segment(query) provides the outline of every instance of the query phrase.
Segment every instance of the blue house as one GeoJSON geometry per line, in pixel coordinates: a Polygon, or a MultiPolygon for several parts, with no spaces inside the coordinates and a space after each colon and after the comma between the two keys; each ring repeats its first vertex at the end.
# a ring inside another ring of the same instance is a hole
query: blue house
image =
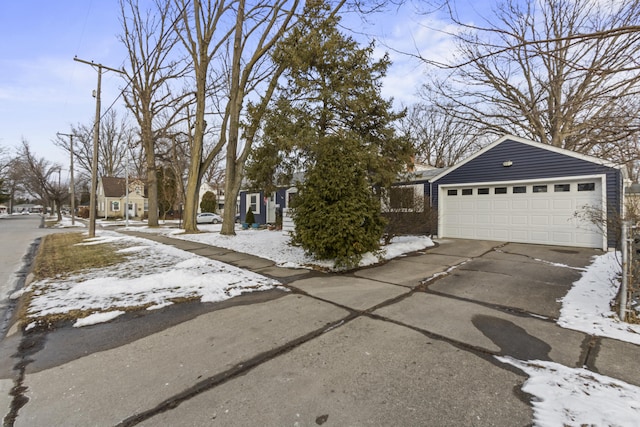
{"type": "Polygon", "coordinates": [[[282,210],[288,206],[288,196],[292,191],[286,188],[281,188],[270,194],[266,194],[262,191],[253,192],[244,190],[240,192],[240,222],[244,223],[249,208],[254,214],[255,222],[259,224],[275,224],[277,215],[282,213],[282,210]]]}
{"type": "MultiPolygon", "coordinates": [[[[608,230],[606,222],[595,224],[585,219],[586,212],[601,213],[605,218],[615,218],[624,214],[623,191],[626,179],[626,171],[623,167],[601,159],[514,136],[506,135],[454,166],[444,169],[431,169],[409,173],[402,181],[395,184],[386,203],[392,208],[414,212],[421,207],[412,200],[424,199],[424,208],[437,211],[437,230],[429,230],[440,238],[459,238],[607,249],[617,246],[616,230],[608,230]]],[[[258,223],[274,223],[276,209],[286,209],[296,188],[281,188],[267,197],[262,193],[241,192],[241,220],[250,206],[258,223]]]]}
{"type": "Polygon", "coordinates": [[[585,211],[600,212],[607,218],[618,217],[624,210],[623,198],[626,172],[623,167],[604,160],[513,136],[504,136],[463,161],[431,178],[425,191],[438,215],[438,237],[461,238],[607,249],[616,245],[615,230],[606,230],[606,222],[596,225],[583,218],[585,211]]]}

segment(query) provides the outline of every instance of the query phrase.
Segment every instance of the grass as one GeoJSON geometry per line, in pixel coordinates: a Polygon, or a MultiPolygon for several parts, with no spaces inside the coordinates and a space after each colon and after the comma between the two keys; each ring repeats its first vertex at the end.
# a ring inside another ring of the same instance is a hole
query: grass
{"type": "Polygon", "coordinates": [[[127,259],[123,254],[116,253],[111,245],[80,245],[86,238],[83,233],[60,233],[45,236],[41,244],[32,270],[35,280],[42,280],[48,278],[54,278],[65,277],[72,273],[87,269],[99,268],[117,264],[127,259]]]}
{"type": "MultiPolygon", "coordinates": [[[[104,243],[96,245],[79,245],[86,241],[86,233],[61,233],[46,235],[41,243],[32,268],[33,280],[38,282],[48,279],[49,283],[42,284],[23,295],[18,310],[18,321],[24,327],[30,323],[35,330],[49,329],[54,328],[61,323],[76,320],[87,316],[97,311],[104,311],[121,310],[126,312],[142,310],[153,305],[153,303],[121,307],[116,303],[108,310],[99,310],[91,309],[83,310],[75,309],[60,313],[51,313],[43,315],[29,313],[33,292],[41,294],[56,286],[55,281],[64,279],[87,270],[98,269],[121,264],[118,268],[126,268],[127,255],[118,252],[122,247],[114,244],[104,243]]],[[[177,297],[168,300],[176,303],[198,300],[200,297],[177,297]]],[[[140,253],[135,256],[140,257],[140,253]]]]}
{"type": "MultiPolygon", "coordinates": [[[[60,279],[83,270],[100,268],[118,264],[126,260],[126,256],[116,251],[113,245],[106,244],[94,245],[78,245],[86,240],[85,233],[60,233],[45,236],[40,245],[32,270],[34,282],[46,279],[60,279]]],[[[78,310],[73,310],[63,314],[52,314],[36,318],[37,322],[40,326],[49,327],[57,322],[75,319],[88,314],[78,310]]],[[[18,320],[24,327],[29,321],[28,309],[31,301],[31,292],[24,295],[18,310],[18,320]]],[[[42,288],[38,291],[47,290],[42,288]]]]}

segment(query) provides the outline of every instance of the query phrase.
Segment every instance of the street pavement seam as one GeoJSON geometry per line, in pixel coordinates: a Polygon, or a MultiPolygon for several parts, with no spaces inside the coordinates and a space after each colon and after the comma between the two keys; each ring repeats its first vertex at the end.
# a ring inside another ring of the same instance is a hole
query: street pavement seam
{"type": "Polygon", "coordinates": [[[167,399],[152,408],[131,416],[116,425],[116,427],[128,427],[136,425],[164,412],[174,409],[182,403],[238,377],[244,375],[263,364],[290,352],[304,344],[324,334],[348,323],[359,317],[359,313],[353,312],[343,318],[332,322],[304,335],[290,341],[273,349],[266,351],[241,362],[230,368],[211,377],[202,380],[190,388],[167,399]]]}

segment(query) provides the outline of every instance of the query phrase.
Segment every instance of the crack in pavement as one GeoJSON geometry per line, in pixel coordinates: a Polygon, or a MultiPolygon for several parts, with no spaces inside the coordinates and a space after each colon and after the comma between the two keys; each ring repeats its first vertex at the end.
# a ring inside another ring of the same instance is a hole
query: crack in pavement
{"type": "MultiPolygon", "coordinates": [[[[356,319],[364,317],[397,325],[417,332],[430,339],[445,342],[463,351],[468,352],[497,366],[521,376],[525,376],[521,371],[510,365],[499,362],[494,356],[504,353],[503,347],[499,352],[493,351],[460,341],[373,313],[381,308],[398,303],[418,293],[429,293],[456,300],[469,302],[492,309],[520,316],[530,316],[542,321],[555,323],[554,319],[544,318],[524,310],[439,293],[429,289],[430,285],[447,276],[462,265],[479,258],[506,245],[506,243],[496,246],[477,256],[469,258],[455,265],[451,266],[445,271],[422,280],[414,287],[402,286],[410,289],[408,292],[385,300],[364,310],[357,310],[336,302],[312,295],[295,286],[298,275],[282,284],[293,293],[327,303],[345,310],[349,313],[346,317],[326,324],[319,328],[272,349],[265,351],[238,363],[232,367],[209,377],[159,403],[153,407],[130,416],[116,425],[123,427],[133,426],[150,419],[159,414],[174,409],[184,402],[250,372],[254,369],[287,353],[327,333],[341,328],[356,319]]],[[[581,358],[587,365],[597,353],[597,347],[592,340],[584,346],[584,354],[581,358]]],[[[140,237],[163,242],[181,249],[180,240],[160,236],[146,235],[140,237]]],[[[370,279],[378,282],[397,286],[401,286],[384,280],[370,279]]],[[[23,396],[23,388],[14,399],[19,404],[19,396],[23,396]]],[[[200,255],[213,259],[217,259],[212,255],[200,255]]],[[[182,249],[190,252],[200,249],[182,249]]],[[[21,367],[23,377],[25,365],[21,367]]],[[[14,413],[17,417],[18,406],[14,413]]],[[[329,273],[334,276],[339,273],[329,273]]]]}

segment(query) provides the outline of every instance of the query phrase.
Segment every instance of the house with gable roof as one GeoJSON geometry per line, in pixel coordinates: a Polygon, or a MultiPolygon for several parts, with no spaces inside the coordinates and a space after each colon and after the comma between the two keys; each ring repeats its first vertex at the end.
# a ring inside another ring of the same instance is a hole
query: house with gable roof
{"type": "Polygon", "coordinates": [[[136,178],[130,178],[127,185],[127,179],[119,177],[101,177],[98,182],[97,195],[97,216],[105,218],[126,218],[127,198],[128,200],[128,218],[143,219],[147,217],[148,209],[148,200],[146,187],[143,180],[136,178]]]}

